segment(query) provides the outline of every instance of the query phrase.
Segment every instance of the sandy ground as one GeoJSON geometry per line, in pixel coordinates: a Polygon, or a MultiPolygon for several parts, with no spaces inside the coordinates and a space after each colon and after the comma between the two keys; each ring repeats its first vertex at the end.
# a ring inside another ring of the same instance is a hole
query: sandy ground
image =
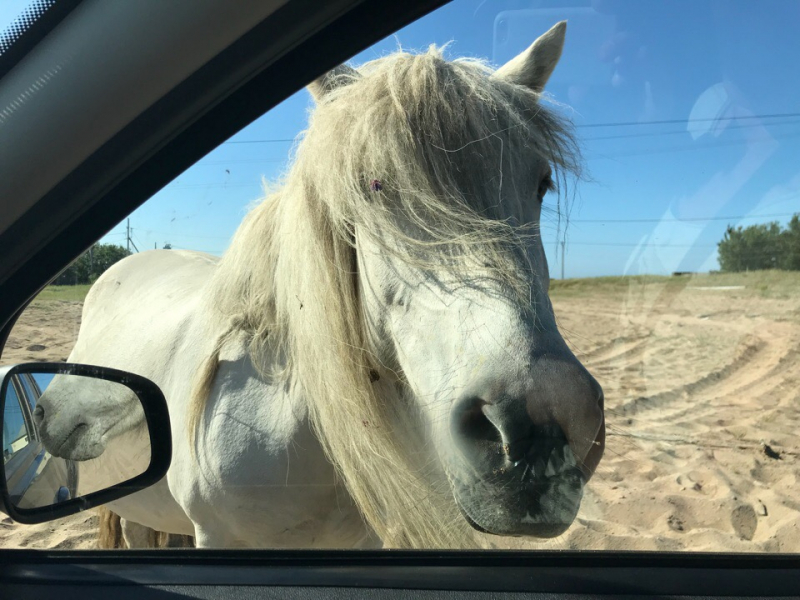
{"type": "MultiPolygon", "coordinates": [[[[800,444],[795,435],[800,429],[800,275],[774,274],[683,278],[653,281],[631,280],[610,283],[578,281],[555,287],[553,298],[562,332],[576,353],[605,388],[608,437],[605,457],[589,486],[577,522],[563,536],[542,544],[514,539],[492,538],[494,546],[504,548],[800,552],[800,444]]],[[[53,301],[31,306],[20,321],[2,357],[2,363],[65,359],[73,342],[80,319],[80,302],[53,301]]],[[[0,520],[0,547],[93,548],[96,519],[91,515],[79,515],[56,522],[27,527],[0,520]]]]}
{"type": "Polygon", "coordinates": [[[576,524],[548,546],[575,549],[800,552],[800,470],[798,466],[800,419],[798,383],[800,376],[800,297],[795,286],[800,280],[795,274],[783,275],[778,286],[755,275],[737,277],[744,290],[717,276],[649,285],[633,283],[621,289],[570,294],[568,289],[556,293],[554,302],[562,331],[577,354],[604,387],[608,436],[604,458],[589,488],[576,524]],[[764,443],[779,456],[772,459],[764,443]]]}

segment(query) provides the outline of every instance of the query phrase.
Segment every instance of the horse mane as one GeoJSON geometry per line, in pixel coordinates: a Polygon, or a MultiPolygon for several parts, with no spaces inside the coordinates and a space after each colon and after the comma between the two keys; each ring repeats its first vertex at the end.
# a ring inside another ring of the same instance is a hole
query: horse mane
{"type": "Polygon", "coordinates": [[[404,397],[402,380],[379,365],[368,344],[359,300],[354,233],[399,243],[382,247],[421,267],[440,267],[445,256],[456,269],[459,256],[479,251],[513,287],[520,277],[509,252],[529,232],[521,221],[523,199],[535,202],[539,173],[533,173],[532,160],[547,160],[560,175],[578,171],[578,154],[567,125],[529,89],[491,77],[491,69],[476,60],[446,61],[437,47],[421,54],[395,53],[362,66],[357,75],[348,75],[319,101],[284,183],[245,217],[209,284],[209,301],[220,321],[217,346],[196,377],[188,423],[192,445],[216,371],[219,351],[232,332],[247,331],[254,364],[266,374],[280,370],[288,386],[307,402],[310,423],[363,515],[388,547],[474,547],[474,535],[459,511],[411,398],[404,397]],[[399,215],[424,235],[411,235],[399,222],[399,215]]]}

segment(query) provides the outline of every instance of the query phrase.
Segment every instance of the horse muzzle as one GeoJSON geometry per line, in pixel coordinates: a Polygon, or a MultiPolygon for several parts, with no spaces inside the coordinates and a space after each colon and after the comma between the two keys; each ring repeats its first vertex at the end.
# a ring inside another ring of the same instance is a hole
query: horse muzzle
{"type": "Polygon", "coordinates": [[[499,385],[482,385],[472,389],[451,409],[450,434],[454,451],[446,462],[455,497],[460,509],[472,526],[499,535],[522,535],[544,538],[557,536],[567,529],[577,515],[585,485],[591,477],[603,454],[605,439],[602,389],[579,362],[544,358],[535,363],[540,368],[521,381],[506,380],[499,385]]]}
{"type": "Polygon", "coordinates": [[[454,496],[462,513],[470,525],[479,531],[499,535],[550,538],[561,534],[570,526],[578,512],[583,493],[583,488],[591,474],[575,456],[563,433],[556,424],[536,428],[536,437],[524,444],[525,452],[514,454],[507,444],[496,449],[494,465],[488,473],[462,467],[451,472],[454,496]]]}

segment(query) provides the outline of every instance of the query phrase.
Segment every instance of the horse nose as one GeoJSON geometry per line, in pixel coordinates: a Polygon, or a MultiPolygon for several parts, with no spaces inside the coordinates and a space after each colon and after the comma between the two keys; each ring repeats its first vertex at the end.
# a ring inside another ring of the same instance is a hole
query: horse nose
{"type": "Polygon", "coordinates": [[[568,444],[576,459],[592,472],[599,461],[604,441],[603,392],[599,384],[576,359],[550,358],[539,358],[522,381],[507,381],[500,384],[485,383],[464,395],[455,405],[452,413],[451,432],[456,446],[465,459],[477,467],[484,462],[497,465],[497,454],[504,455],[507,462],[514,464],[534,454],[547,454],[551,446],[568,444]]]}

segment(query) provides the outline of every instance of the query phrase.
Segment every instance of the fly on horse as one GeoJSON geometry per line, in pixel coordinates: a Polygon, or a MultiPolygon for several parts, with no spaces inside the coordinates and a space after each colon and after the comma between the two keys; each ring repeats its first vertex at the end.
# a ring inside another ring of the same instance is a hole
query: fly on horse
{"type": "MultiPolygon", "coordinates": [[[[567,124],[542,101],[543,89],[561,55],[567,25],[559,23],[512,61],[495,71],[476,60],[446,61],[439,48],[420,54],[396,53],[356,68],[338,67],[308,86],[317,103],[285,181],[246,217],[222,258],[179,250],[144,252],[117,263],[98,280],[86,298],[80,335],[69,360],[130,370],[157,382],[168,400],[174,448],[171,469],[161,483],[108,505],[129,522],[164,532],[196,536],[197,546],[354,547],[463,548],[476,544],[474,530],[500,535],[552,537],[566,530],[577,515],[584,487],[604,452],[603,390],[571,352],[560,335],[548,296],[549,274],[538,226],[546,194],[579,169],[578,152],[567,124]]],[[[91,397],[67,405],[54,381],[36,413],[46,445],[65,458],[92,458],[102,452],[108,428],[92,425],[106,411],[93,410],[91,397]]]]}

